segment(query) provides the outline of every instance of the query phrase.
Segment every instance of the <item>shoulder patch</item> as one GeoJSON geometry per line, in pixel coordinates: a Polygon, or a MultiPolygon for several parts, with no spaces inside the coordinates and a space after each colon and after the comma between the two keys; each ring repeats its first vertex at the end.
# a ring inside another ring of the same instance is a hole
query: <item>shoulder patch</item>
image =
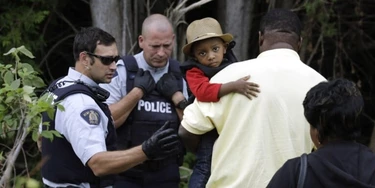
{"type": "Polygon", "coordinates": [[[83,111],[82,111],[80,115],[88,124],[93,125],[99,125],[100,121],[100,116],[99,112],[95,109],[87,109],[83,111]]]}

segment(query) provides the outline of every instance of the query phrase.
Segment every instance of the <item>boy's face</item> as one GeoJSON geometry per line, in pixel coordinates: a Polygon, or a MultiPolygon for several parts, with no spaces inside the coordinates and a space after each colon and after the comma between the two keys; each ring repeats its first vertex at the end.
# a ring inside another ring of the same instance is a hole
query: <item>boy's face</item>
{"type": "Polygon", "coordinates": [[[216,38],[211,38],[195,42],[192,47],[193,47],[193,55],[199,63],[209,67],[217,67],[222,63],[223,59],[223,57],[226,52],[227,45],[225,44],[221,38],[215,37],[216,38]]]}

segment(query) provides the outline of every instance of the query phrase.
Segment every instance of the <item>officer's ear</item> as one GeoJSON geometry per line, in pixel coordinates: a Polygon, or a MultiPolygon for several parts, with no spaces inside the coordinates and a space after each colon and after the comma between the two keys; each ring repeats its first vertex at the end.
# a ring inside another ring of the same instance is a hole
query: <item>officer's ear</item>
{"type": "Polygon", "coordinates": [[[300,50],[302,46],[303,39],[302,35],[300,38],[299,36],[298,46],[298,50],[300,50]]]}
{"type": "Polygon", "coordinates": [[[262,46],[264,41],[264,39],[263,32],[259,31],[258,34],[259,39],[258,43],[259,41],[259,46],[262,46]]]}
{"type": "Polygon", "coordinates": [[[81,52],[79,55],[79,62],[81,62],[87,70],[87,67],[91,67],[89,66],[93,64],[93,60],[92,57],[91,57],[85,52],[81,52]]]}
{"type": "Polygon", "coordinates": [[[144,46],[144,37],[141,35],[139,35],[138,40],[139,46],[142,50],[144,46]]]}

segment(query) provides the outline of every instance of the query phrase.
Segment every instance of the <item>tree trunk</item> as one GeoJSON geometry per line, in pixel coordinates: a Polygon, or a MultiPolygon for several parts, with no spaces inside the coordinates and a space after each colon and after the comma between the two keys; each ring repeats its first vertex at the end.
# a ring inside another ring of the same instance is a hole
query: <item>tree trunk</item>
{"type": "MultiPolygon", "coordinates": [[[[94,26],[98,27],[106,31],[115,37],[119,51],[120,54],[123,53],[124,46],[124,42],[122,37],[124,32],[122,31],[124,30],[122,26],[123,20],[123,14],[121,14],[122,10],[122,1],[118,0],[104,0],[106,1],[98,0],[91,0],[90,2],[91,14],[93,23],[93,27],[94,26]]],[[[127,4],[125,0],[123,4],[127,4]]]]}
{"type": "Polygon", "coordinates": [[[235,0],[237,1],[229,0],[218,1],[218,8],[219,12],[218,17],[219,22],[222,23],[223,32],[230,32],[234,37],[235,42],[236,40],[236,45],[233,50],[238,60],[244,60],[249,58],[248,48],[250,48],[249,43],[250,36],[250,32],[252,25],[253,12],[253,8],[255,5],[256,0],[235,0]],[[220,14],[220,12],[224,12],[226,14],[220,14]]]}
{"type": "Polygon", "coordinates": [[[137,43],[138,37],[141,33],[141,28],[143,20],[149,15],[146,10],[151,10],[153,7],[146,8],[146,4],[145,0],[128,0],[124,1],[120,0],[91,0],[90,5],[92,16],[93,25],[102,29],[108,32],[116,38],[118,50],[120,55],[124,55],[137,53],[139,49],[137,43]]]}

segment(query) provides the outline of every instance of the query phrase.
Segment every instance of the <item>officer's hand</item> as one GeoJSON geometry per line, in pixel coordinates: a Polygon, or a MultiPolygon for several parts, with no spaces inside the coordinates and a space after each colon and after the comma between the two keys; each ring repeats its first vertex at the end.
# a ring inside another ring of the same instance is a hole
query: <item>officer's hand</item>
{"type": "Polygon", "coordinates": [[[134,79],[134,87],[138,87],[138,88],[142,89],[142,90],[144,94],[145,95],[150,93],[154,90],[155,86],[155,82],[153,77],[152,76],[149,71],[144,71],[144,70],[140,68],[137,73],[134,79]]]}
{"type": "Polygon", "coordinates": [[[158,92],[168,99],[172,99],[173,94],[174,94],[179,91],[182,92],[182,84],[179,84],[179,82],[181,82],[182,77],[178,75],[176,75],[172,73],[167,73],[163,75],[157,83],[156,87],[158,92]]]}
{"type": "Polygon", "coordinates": [[[158,130],[147,140],[143,142],[142,147],[143,152],[145,153],[148,159],[162,159],[172,155],[176,155],[179,153],[180,149],[180,143],[176,130],[172,129],[169,125],[169,121],[168,121],[158,130]]]}

